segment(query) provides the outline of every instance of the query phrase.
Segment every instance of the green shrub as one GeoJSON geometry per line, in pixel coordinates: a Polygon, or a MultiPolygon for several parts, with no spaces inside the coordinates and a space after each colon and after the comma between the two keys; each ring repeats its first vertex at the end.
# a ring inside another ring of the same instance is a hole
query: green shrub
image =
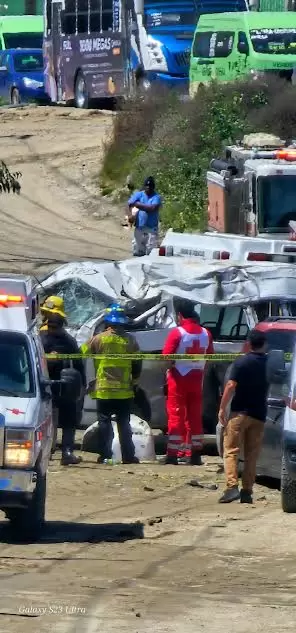
{"type": "Polygon", "coordinates": [[[114,187],[123,186],[129,173],[136,187],[141,187],[144,177],[154,175],[157,180],[157,187],[165,202],[161,217],[164,228],[171,227],[178,231],[204,229],[206,225],[207,196],[206,173],[212,158],[221,156],[224,146],[241,139],[246,134],[257,131],[268,132],[290,139],[296,136],[295,88],[280,80],[273,80],[267,85],[254,81],[236,82],[232,84],[213,83],[210,88],[198,92],[195,98],[188,102],[180,102],[173,93],[153,93],[145,98],[130,101],[114,120],[113,135],[105,149],[105,158],[101,174],[102,186],[114,187]]]}

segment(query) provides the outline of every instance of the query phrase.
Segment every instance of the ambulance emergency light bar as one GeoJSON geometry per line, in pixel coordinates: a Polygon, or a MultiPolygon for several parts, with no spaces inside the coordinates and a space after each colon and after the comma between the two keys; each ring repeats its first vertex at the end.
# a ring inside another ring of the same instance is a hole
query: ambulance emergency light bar
{"type": "Polygon", "coordinates": [[[22,304],[24,304],[24,298],[20,295],[10,295],[4,294],[1,290],[0,293],[0,307],[11,307],[16,306],[22,304]]]}
{"type": "Polygon", "coordinates": [[[288,149],[272,151],[259,151],[255,149],[252,153],[251,156],[252,159],[263,159],[280,160],[284,160],[288,162],[292,162],[296,161],[296,149],[288,149]]]}

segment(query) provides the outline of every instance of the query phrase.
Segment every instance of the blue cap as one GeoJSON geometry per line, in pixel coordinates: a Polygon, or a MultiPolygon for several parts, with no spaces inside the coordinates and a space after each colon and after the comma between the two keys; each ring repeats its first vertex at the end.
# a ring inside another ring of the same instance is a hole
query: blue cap
{"type": "Polygon", "coordinates": [[[125,324],[129,323],[129,320],[125,313],[124,309],[120,306],[117,304],[118,305],[113,305],[115,306],[111,308],[111,307],[107,309],[104,318],[104,322],[106,322],[112,324],[125,324]]]}

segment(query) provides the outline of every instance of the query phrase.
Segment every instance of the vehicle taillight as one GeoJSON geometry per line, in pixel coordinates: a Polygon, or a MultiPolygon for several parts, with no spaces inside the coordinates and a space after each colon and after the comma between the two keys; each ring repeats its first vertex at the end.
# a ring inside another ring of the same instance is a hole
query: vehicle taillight
{"type": "Polygon", "coordinates": [[[294,232],[293,232],[289,233],[289,235],[288,240],[291,241],[296,241],[296,233],[294,232]]]}
{"type": "Polygon", "coordinates": [[[264,253],[258,253],[254,252],[253,254],[252,252],[248,254],[247,260],[250,261],[272,261],[272,255],[264,253]]]}
{"type": "Polygon", "coordinates": [[[216,251],[213,253],[213,257],[214,259],[223,260],[228,260],[230,257],[230,253],[226,251],[216,251]]]}
{"type": "Polygon", "coordinates": [[[173,256],[173,247],[171,246],[161,246],[159,249],[159,255],[162,256],[173,256]]]}

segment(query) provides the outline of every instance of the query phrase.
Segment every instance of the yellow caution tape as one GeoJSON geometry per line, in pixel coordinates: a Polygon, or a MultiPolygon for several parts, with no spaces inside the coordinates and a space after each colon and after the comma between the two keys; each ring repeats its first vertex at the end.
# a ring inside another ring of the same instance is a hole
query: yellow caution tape
{"type": "MultiPolygon", "coordinates": [[[[223,362],[232,361],[245,354],[218,353],[214,354],[172,354],[164,355],[160,353],[154,353],[116,354],[101,355],[99,354],[58,354],[52,353],[46,355],[47,360],[70,360],[90,358],[100,360],[112,359],[117,360],[145,360],[178,361],[197,361],[202,360],[214,362],[223,362]]],[[[285,360],[292,360],[292,354],[285,354],[285,360]]]]}

